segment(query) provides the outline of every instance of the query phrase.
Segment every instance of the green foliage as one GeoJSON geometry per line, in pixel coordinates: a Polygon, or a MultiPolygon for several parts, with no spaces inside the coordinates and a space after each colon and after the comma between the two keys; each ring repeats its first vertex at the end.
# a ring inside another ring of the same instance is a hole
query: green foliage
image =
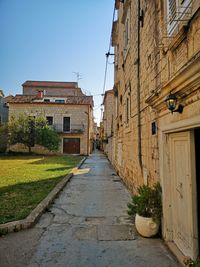
{"type": "Polygon", "coordinates": [[[8,129],[7,125],[4,125],[0,126],[0,153],[5,153],[7,149],[8,139],[8,129]]]}
{"type": "Polygon", "coordinates": [[[195,261],[190,262],[188,266],[191,267],[200,267],[200,260],[198,259],[195,261]]]}
{"type": "Polygon", "coordinates": [[[36,144],[43,146],[49,149],[50,150],[54,151],[58,150],[59,146],[59,137],[55,130],[48,125],[47,122],[46,118],[42,117],[38,117],[36,118],[28,116],[24,114],[20,114],[18,117],[12,116],[10,119],[8,127],[9,131],[9,144],[12,145],[19,143],[23,144],[29,148],[29,152],[31,152],[31,147],[32,147],[36,144]]]}
{"type": "Polygon", "coordinates": [[[51,127],[45,125],[45,126],[41,128],[42,127],[37,127],[36,130],[36,138],[35,136],[36,143],[47,148],[52,151],[57,151],[59,147],[60,140],[58,135],[53,128],[49,128],[51,127]]]}
{"type": "Polygon", "coordinates": [[[185,256],[183,260],[183,264],[186,266],[191,267],[200,267],[200,260],[198,257],[194,262],[189,256],[185,256]]]}
{"type": "Polygon", "coordinates": [[[19,117],[11,116],[8,124],[9,138],[9,144],[12,145],[19,143],[23,144],[28,147],[30,148],[32,146],[30,138],[31,132],[30,126],[30,122],[33,122],[33,118],[31,118],[28,116],[24,114],[20,114],[19,117]]]}
{"type": "Polygon", "coordinates": [[[132,198],[132,202],[128,204],[128,213],[129,215],[133,215],[137,214],[144,217],[152,217],[154,221],[159,221],[161,220],[162,210],[162,202],[161,191],[161,187],[159,183],[155,183],[153,187],[150,187],[146,185],[141,185],[143,186],[138,187],[137,192],[138,194],[133,196],[132,198]]]}

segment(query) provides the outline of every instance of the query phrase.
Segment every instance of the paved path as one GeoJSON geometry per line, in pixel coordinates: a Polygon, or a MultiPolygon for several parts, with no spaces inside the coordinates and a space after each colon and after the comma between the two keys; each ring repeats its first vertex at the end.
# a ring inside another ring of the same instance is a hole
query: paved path
{"type": "Polygon", "coordinates": [[[27,248],[23,253],[18,249],[20,258],[21,256],[24,260],[17,260],[17,252],[12,250],[11,257],[16,257],[15,262],[7,256],[7,266],[4,258],[4,266],[53,267],[150,267],[172,267],[179,266],[165,247],[160,239],[145,239],[140,237],[134,232],[134,228],[127,215],[127,204],[130,200],[130,195],[114,171],[106,158],[103,154],[97,152],[89,157],[82,166],[78,174],[72,178],[70,182],[55,201],[50,210],[43,215],[38,223],[33,229],[18,233],[11,234],[3,240],[4,244],[10,245],[12,241],[18,240],[18,247],[22,244],[27,248]],[[29,242],[32,238],[33,242],[31,248],[29,242]]]}

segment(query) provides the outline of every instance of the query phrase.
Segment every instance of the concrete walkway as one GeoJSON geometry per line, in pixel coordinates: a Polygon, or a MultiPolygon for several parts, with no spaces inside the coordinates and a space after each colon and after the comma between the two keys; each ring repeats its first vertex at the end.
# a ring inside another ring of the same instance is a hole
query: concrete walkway
{"type": "Polygon", "coordinates": [[[54,267],[58,266],[67,267],[156,267],[179,266],[160,239],[146,239],[142,238],[135,233],[133,226],[127,215],[127,204],[130,200],[130,195],[103,154],[98,152],[91,155],[82,166],[78,174],[73,178],[55,201],[50,210],[43,215],[38,223],[33,229],[17,233],[10,234],[0,241],[0,266],[5,266],[54,267]]]}

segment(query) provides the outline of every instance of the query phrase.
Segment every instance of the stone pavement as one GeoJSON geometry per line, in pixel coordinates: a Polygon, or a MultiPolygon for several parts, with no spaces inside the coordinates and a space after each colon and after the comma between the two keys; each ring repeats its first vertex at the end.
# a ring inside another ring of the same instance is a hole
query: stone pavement
{"type": "Polygon", "coordinates": [[[131,199],[130,195],[104,155],[97,151],[89,157],[82,166],[77,175],[72,178],[51,207],[41,218],[37,225],[32,229],[17,233],[10,234],[0,241],[0,266],[24,267],[22,266],[35,267],[108,267],[174,267],[179,265],[164,245],[160,239],[146,239],[139,236],[135,232],[134,227],[127,215],[127,204],[131,199]]]}

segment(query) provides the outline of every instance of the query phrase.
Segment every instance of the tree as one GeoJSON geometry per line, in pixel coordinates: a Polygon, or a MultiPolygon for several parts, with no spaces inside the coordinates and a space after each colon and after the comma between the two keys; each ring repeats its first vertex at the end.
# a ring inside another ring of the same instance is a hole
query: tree
{"type": "Polygon", "coordinates": [[[18,117],[14,116],[11,116],[8,126],[9,138],[9,144],[12,145],[19,143],[24,144],[29,150],[29,154],[31,151],[31,147],[32,147],[36,144],[43,146],[47,148],[52,151],[54,151],[58,150],[59,146],[59,141],[60,143],[59,137],[55,130],[48,125],[46,118],[42,117],[39,117],[35,118],[24,114],[20,114],[18,117]]]}
{"type": "Polygon", "coordinates": [[[5,153],[7,149],[8,137],[8,128],[6,124],[4,125],[0,125],[0,153],[5,153]]]}
{"type": "Polygon", "coordinates": [[[58,135],[54,129],[49,127],[50,126],[46,125],[42,127],[38,126],[36,126],[35,133],[35,141],[37,144],[45,147],[52,151],[54,151],[58,150],[59,146],[59,142],[60,142],[58,135]]]}

